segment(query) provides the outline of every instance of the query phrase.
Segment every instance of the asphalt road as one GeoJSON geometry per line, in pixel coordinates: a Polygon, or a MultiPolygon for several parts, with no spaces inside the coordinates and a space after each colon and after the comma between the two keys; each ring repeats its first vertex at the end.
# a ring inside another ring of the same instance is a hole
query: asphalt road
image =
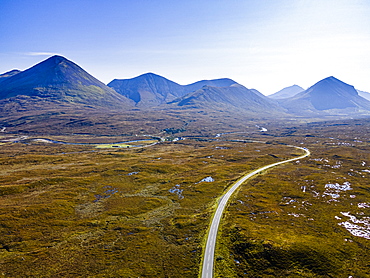
{"type": "Polygon", "coordinates": [[[215,248],[217,236],[219,225],[223,211],[224,210],[229,199],[236,189],[248,179],[257,174],[263,171],[281,164],[292,162],[306,157],[310,155],[310,151],[308,149],[300,147],[288,145],[288,146],[297,148],[305,151],[305,154],[301,156],[283,161],[267,165],[256,170],[244,176],[236,182],[233,185],[220,199],[216,212],[214,215],[208,235],[204,256],[202,270],[202,278],[213,278],[214,258],[215,248]]]}

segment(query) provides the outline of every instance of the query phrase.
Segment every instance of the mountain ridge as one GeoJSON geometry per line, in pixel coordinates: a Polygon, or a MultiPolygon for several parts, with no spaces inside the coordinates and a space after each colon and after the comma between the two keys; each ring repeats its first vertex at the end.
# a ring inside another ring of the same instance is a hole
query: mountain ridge
{"type": "Polygon", "coordinates": [[[218,79],[202,80],[186,85],[182,86],[185,88],[185,93],[190,93],[195,91],[203,87],[203,86],[220,87],[227,87],[238,83],[233,80],[228,78],[220,78],[218,79]]]}
{"type": "Polygon", "coordinates": [[[165,104],[192,92],[197,90],[206,85],[220,87],[229,86],[237,83],[229,78],[224,78],[198,81],[187,85],[181,85],[162,76],[149,72],[130,79],[115,79],[107,84],[112,88],[120,94],[134,101],[136,106],[141,107],[152,107],[165,104]]]}
{"type": "Polygon", "coordinates": [[[204,109],[206,108],[218,111],[231,111],[235,110],[247,113],[259,114],[264,117],[270,114],[284,114],[283,109],[270,100],[266,97],[258,95],[252,90],[248,89],[242,85],[236,83],[227,87],[222,87],[204,86],[196,91],[188,94],[170,103],[179,107],[188,108],[204,109]]]}
{"type": "Polygon", "coordinates": [[[0,74],[0,82],[1,82],[21,72],[20,70],[14,69],[12,70],[11,70],[2,74],[0,74]]]}

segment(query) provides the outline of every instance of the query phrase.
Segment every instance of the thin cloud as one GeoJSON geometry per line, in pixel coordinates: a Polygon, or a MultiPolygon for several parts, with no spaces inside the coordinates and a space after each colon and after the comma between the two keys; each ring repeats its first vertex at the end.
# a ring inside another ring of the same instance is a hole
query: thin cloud
{"type": "Polygon", "coordinates": [[[30,56],[48,56],[59,55],[61,54],[50,52],[29,52],[25,53],[25,55],[30,56]]]}

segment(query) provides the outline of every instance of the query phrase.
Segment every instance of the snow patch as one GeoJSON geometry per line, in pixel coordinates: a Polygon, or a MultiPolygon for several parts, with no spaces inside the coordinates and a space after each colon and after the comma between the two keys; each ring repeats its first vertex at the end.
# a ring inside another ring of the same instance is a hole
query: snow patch
{"type": "Polygon", "coordinates": [[[343,185],[337,184],[339,183],[331,184],[327,184],[326,183],[325,188],[337,190],[335,191],[344,191],[351,190],[353,189],[349,186],[352,185],[348,182],[344,182],[343,185]]]}
{"type": "Polygon", "coordinates": [[[349,221],[338,223],[338,225],[342,226],[354,236],[361,237],[368,239],[370,239],[370,217],[364,217],[361,219],[355,218],[357,217],[352,215],[348,212],[341,212],[342,215],[350,218],[349,221]]]}
{"type": "Polygon", "coordinates": [[[358,206],[358,208],[370,208],[370,203],[359,203],[358,206]]]}
{"type": "Polygon", "coordinates": [[[336,199],[340,197],[340,193],[344,191],[352,190],[351,185],[349,182],[344,182],[342,185],[338,183],[332,184],[327,184],[325,185],[325,189],[326,189],[322,196],[322,197],[327,196],[329,196],[333,199],[332,200],[336,199]]]}
{"type": "Polygon", "coordinates": [[[215,180],[210,176],[205,178],[204,178],[200,181],[196,184],[203,182],[214,182],[215,180]]]}

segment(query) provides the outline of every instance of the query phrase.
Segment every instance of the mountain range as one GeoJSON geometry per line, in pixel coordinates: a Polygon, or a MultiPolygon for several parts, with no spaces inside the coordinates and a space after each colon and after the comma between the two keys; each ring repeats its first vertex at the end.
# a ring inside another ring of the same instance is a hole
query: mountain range
{"type": "Polygon", "coordinates": [[[115,79],[106,85],[88,73],[75,63],[61,56],[53,56],[24,71],[13,70],[0,75],[0,116],[5,113],[18,113],[31,110],[64,109],[68,108],[77,109],[103,109],[127,111],[134,109],[146,110],[154,109],[197,109],[234,112],[259,117],[284,117],[288,114],[301,116],[334,115],[370,115],[370,101],[360,96],[355,88],[333,77],[326,78],[318,82],[306,90],[296,85],[284,89],[268,97],[263,95],[255,89],[249,89],[228,78],[209,80],[203,80],[187,85],[181,85],[166,78],[153,73],[147,73],[131,79],[115,79]]]}
{"type": "Polygon", "coordinates": [[[131,79],[116,79],[107,84],[117,92],[135,102],[135,106],[142,107],[151,107],[156,106],[170,102],[189,93],[197,90],[206,85],[211,86],[220,87],[229,86],[236,83],[236,82],[230,79],[203,80],[187,85],[181,85],[156,74],[152,73],[147,73],[131,79]]]}

